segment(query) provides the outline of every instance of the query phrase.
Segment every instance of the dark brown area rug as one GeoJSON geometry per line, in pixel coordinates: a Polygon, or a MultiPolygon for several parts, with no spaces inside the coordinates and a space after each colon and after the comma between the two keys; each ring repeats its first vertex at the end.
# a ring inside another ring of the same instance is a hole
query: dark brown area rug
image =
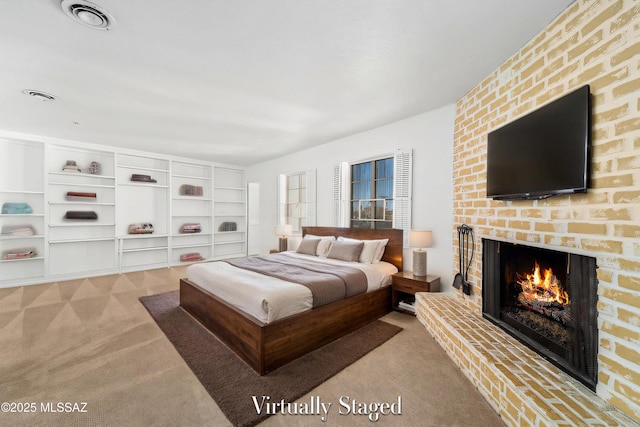
{"type": "Polygon", "coordinates": [[[179,307],[179,297],[178,290],[139,298],[142,303],[231,423],[237,426],[252,426],[267,418],[269,415],[258,413],[254,404],[253,395],[260,401],[263,396],[270,396],[269,402],[292,402],[342,370],[401,331],[400,327],[378,320],[290,363],[264,376],[260,376],[233,352],[189,315],[179,307]]]}

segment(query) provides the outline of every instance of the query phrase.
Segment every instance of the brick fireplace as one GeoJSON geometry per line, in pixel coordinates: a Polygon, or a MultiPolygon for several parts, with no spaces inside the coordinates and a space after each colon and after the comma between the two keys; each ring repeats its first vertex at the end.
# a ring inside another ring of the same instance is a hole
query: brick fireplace
{"type": "MultiPolygon", "coordinates": [[[[479,341],[495,347],[491,337],[476,337],[457,323],[452,316],[459,310],[468,310],[482,320],[483,295],[482,238],[593,257],[597,265],[597,383],[595,390],[598,398],[640,423],[640,259],[640,110],[640,3],[632,0],[577,0],[541,32],[477,86],[458,101],[454,134],[454,229],[452,233],[451,250],[455,254],[452,271],[458,271],[456,226],[469,223],[475,230],[477,254],[469,272],[472,295],[452,294],[461,308],[444,311],[424,305],[423,311],[448,319],[432,329],[445,328],[446,323],[458,331],[449,338],[453,349],[465,341],[472,341],[465,359],[458,349],[460,364],[482,363],[482,358],[492,354],[478,349],[479,341]],[[530,201],[497,201],[486,198],[486,145],[489,132],[585,84],[591,87],[593,112],[592,119],[591,185],[587,193],[530,201]]],[[[479,387],[489,399],[508,390],[525,390],[537,396],[544,392],[544,383],[537,383],[534,391],[515,385],[507,386],[497,380],[503,388],[479,387]]],[[[523,404],[505,416],[509,420],[527,420],[527,405],[523,404]]],[[[555,412],[579,414],[582,409],[569,410],[572,400],[555,412]]],[[[482,381],[501,377],[502,371],[497,370],[482,377],[482,381]]],[[[552,408],[555,397],[543,403],[552,408]]],[[[495,330],[483,323],[479,327],[495,330]]]]}
{"type": "Polygon", "coordinates": [[[597,291],[596,262],[595,258],[562,251],[549,250],[521,244],[514,244],[487,239],[482,239],[483,257],[482,312],[483,316],[594,391],[597,383],[597,357],[598,335],[596,301],[597,291]]]}

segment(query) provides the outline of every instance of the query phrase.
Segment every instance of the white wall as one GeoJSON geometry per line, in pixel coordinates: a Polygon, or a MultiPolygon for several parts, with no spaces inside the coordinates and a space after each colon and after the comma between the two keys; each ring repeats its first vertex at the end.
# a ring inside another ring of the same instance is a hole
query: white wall
{"type": "MultiPolygon", "coordinates": [[[[455,104],[451,105],[365,132],[347,137],[316,147],[252,166],[247,171],[247,181],[260,183],[260,221],[255,233],[250,233],[249,239],[259,239],[261,254],[277,247],[277,237],[273,235],[273,228],[277,221],[277,175],[313,169],[317,170],[317,226],[333,226],[333,168],[341,161],[353,162],[383,155],[392,155],[397,148],[413,149],[413,193],[412,228],[433,230],[433,247],[428,250],[428,273],[439,275],[444,292],[451,290],[453,256],[451,249],[453,222],[453,143],[455,104]]],[[[411,249],[405,249],[404,268],[410,270],[412,265],[411,249]]]]}

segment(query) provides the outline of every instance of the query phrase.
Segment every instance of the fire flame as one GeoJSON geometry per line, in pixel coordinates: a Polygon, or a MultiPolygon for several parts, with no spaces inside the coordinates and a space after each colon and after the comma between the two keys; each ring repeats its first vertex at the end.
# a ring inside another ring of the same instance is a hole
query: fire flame
{"type": "Polygon", "coordinates": [[[518,282],[522,287],[522,292],[529,299],[546,302],[556,302],[560,304],[565,305],[569,303],[569,298],[567,292],[563,290],[560,283],[553,273],[551,268],[543,270],[544,278],[540,272],[540,266],[536,260],[534,274],[526,274],[526,277],[523,277],[518,274],[518,282]]]}

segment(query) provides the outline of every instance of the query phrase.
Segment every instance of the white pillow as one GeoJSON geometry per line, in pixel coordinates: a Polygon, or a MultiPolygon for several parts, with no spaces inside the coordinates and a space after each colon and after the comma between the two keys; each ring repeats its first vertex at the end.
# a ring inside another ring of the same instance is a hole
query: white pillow
{"type": "Polygon", "coordinates": [[[321,236],[308,234],[304,236],[304,239],[319,239],[320,241],[316,249],[316,255],[320,257],[326,258],[329,252],[332,242],[336,240],[335,236],[321,236]]]}
{"type": "Polygon", "coordinates": [[[337,241],[361,242],[365,243],[358,262],[369,264],[375,263],[379,263],[381,259],[385,249],[388,239],[363,240],[348,238],[340,236],[337,241]]]}
{"type": "Polygon", "coordinates": [[[377,263],[381,262],[386,246],[390,239],[386,238],[384,239],[380,239],[379,242],[378,250],[376,252],[373,263],[377,263]]]}

